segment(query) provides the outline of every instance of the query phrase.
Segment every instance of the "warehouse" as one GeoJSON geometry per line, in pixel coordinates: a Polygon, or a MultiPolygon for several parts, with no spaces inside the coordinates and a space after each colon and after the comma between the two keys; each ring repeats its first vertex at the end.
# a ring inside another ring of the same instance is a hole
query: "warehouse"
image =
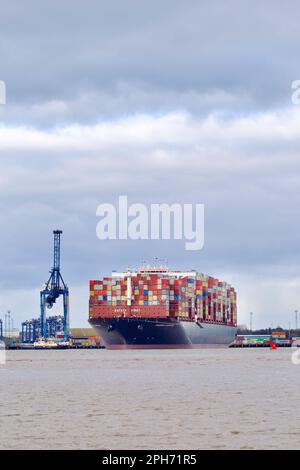
{"type": "Polygon", "coordinates": [[[70,334],[72,345],[77,346],[96,346],[101,345],[101,340],[94,328],[71,328],[70,330],[70,334]]]}

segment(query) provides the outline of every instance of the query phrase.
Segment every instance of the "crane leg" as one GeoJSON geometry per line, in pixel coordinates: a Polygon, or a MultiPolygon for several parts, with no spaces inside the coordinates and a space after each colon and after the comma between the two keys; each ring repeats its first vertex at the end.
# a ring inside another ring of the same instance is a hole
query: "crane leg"
{"type": "Polygon", "coordinates": [[[69,293],[67,292],[66,291],[63,295],[63,300],[64,318],[64,337],[65,341],[68,341],[69,339],[69,293]]]}
{"type": "Polygon", "coordinates": [[[45,310],[46,302],[46,295],[45,291],[41,291],[40,295],[40,299],[41,323],[41,331],[42,337],[46,338],[47,336],[46,314],[45,310]]]}

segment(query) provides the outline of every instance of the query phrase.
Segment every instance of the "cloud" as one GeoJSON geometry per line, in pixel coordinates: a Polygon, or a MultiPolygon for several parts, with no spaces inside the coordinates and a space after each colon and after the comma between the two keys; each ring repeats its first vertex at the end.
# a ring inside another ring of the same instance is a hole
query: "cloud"
{"type": "MultiPolygon", "coordinates": [[[[11,127],[4,126],[0,127],[1,152],[9,150],[38,151],[42,150],[65,151],[100,151],[106,149],[119,148],[120,145],[131,145],[137,148],[149,147],[153,148],[160,145],[175,146],[182,146],[187,145],[194,149],[207,146],[211,148],[215,145],[227,144],[230,148],[237,149],[248,141],[250,152],[253,152],[253,146],[260,145],[258,150],[267,145],[276,148],[274,142],[283,145],[297,145],[299,129],[299,108],[295,107],[283,111],[261,113],[230,118],[223,118],[213,114],[202,119],[198,119],[186,113],[179,112],[156,116],[150,115],[137,115],[117,120],[102,122],[92,125],[86,125],[74,124],[48,130],[43,130],[25,126],[11,127]]],[[[224,153],[220,154],[220,158],[224,158],[224,153]]],[[[243,157],[238,160],[243,164],[243,157]]]]}
{"type": "Polygon", "coordinates": [[[73,291],[72,318],[85,323],[86,280],[154,256],[168,258],[171,266],[198,269],[226,279],[236,285],[239,293],[241,317],[246,321],[249,310],[256,310],[257,323],[261,326],[272,316],[282,322],[282,314],[297,304],[297,286],[299,259],[299,108],[291,105],[291,82],[298,78],[299,3],[292,0],[287,8],[279,1],[251,2],[232,0],[224,2],[166,0],[161,2],[83,0],[22,1],[12,0],[1,7],[0,26],[1,78],[7,85],[7,105],[0,108],[0,194],[1,246],[0,286],[2,293],[2,311],[12,306],[16,319],[26,318],[38,308],[38,288],[46,280],[52,260],[52,228],[63,227],[63,273],[73,291]],[[119,194],[127,194],[130,202],[201,202],[206,206],[206,238],[204,250],[193,254],[185,251],[183,242],[100,242],[95,236],[97,204],[117,201],[119,194]]]}
{"type": "Polygon", "coordinates": [[[300,7],[296,0],[290,2],[289,8],[283,7],[280,1],[252,2],[251,7],[245,2],[234,0],[213,5],[209,2],[171,0],[146,2],[130,0],[123,4],[116,0],[110,2],[90,0],[69,2],[55,0],[41,3],[36,0],[24,0],[22,10],[16,0],[1,6],[1,78],[7,82],[9,108],[6,112],[6,121],[45,126],[75,122],[90,123],[98,119],[116,118],[136,113],[166,113],[181,109],[199,115],[219,110],[225,112],[265,111],[290,104],[291,82],[298,78],[298,48],[299,32],[297,19],[300,7]]]}
{"type": "MultiPolygon", "coordinates": [[[[122,269],[129,264],[139,264],[143,259],[158,256],[169,259],[171,267],[193,268],[216,275],[223,273],[246,293],[241,300],[242,305],[250,304],[250,297],[242,279],[247,275],[251,286],[258,285],[255,279],[258,273],[275,285],[293,282],[300,261],[297,248],[299,244],[299,224],[297,215],[299,178],[299,142],[298,135],[300,112],[296,107],[288,110],[255,114],[231,118],[212,115],[202,118],[179,112],[160,116],[140,115],[88,125],[77,124],[47,130],[24,126],[0,128],[1,189],[1,223],[5,226],[0,253],[3,262],[0,271],[2,288],[12,292],[21,286],[34,289],[45,281],[51,264],[51,230],[58,226],[64,228],[63,249],[63,266],[66,279],[77,290],[83,289],[88,279],[109,273],[113,268],[122,269]],[[187,253],[181,241],[151,241],[147,242],[119,241],[100,242],[96,237],[96,206],[103,202],[117,202],[118,194],[127,194],[130,202],[141,202],[148,204],[155,202],[204,203],[206,207],[206,238],[204,250],[198,253],[187,253]],[[280,280],[271,281],[280,266],[280,280]]],[[[264,286],[257,296],[268,309],[272,302],[263,302],[264,286]]],[[[284,294],[275,309],[279,316],[283,308],[284,294]]],[[[79,319],[79,306],[77,301],[74,305],[74,316],[79,319]]]]}

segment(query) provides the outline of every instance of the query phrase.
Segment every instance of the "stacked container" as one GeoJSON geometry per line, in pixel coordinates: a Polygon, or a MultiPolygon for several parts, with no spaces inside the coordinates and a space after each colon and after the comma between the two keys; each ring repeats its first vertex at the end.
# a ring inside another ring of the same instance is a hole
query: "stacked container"
{"type": "Polygon", "coordinates": [[[198,321],[225,324],[236,326],[237,320],[236,292],[229,284],[204,274],[196,273],[192,276],[181,275],[180,273],[138,273],[124,273],[124,277],[106,277],[98,281],[90,281],[90,317],[94,318],[101,317],[158,317],[170,317],[193,321],[198,321]]]}
{"type": "Polygon", "coordinates": [[[115,306],[120,305],[126,305],[127,279],[115,279],[111,277],[105,277],[100,281],[90,281],[90,302],[93,304],[99,304],[115,306]]]}
{"type": "Polygon", "coordinates": [[[151,306],[164,305],[168,306],[170,297],[170,287],[169,289],[170,282],[168,278],[163,278],[156,274],[138,274],[132,278],[131,284],[132,290],[132,295],[131,299],[133,304],[140,305],[140,306],[145,305],[151,306]]]}

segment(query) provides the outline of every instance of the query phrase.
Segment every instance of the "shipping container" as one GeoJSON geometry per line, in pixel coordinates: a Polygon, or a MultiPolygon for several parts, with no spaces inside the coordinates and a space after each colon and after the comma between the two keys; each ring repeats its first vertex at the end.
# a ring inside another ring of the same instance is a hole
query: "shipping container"
{"type": "Polygon", "coordinates": [[[160,274],[139,272],[129,276],[127,272],[120,278],[105,277],[101,280],[90,281],[90,318],[105,317],[129,317],[134,316],[163,318],[168,317],[187,319],[193,321],[204,321],[225,324],[236,327],[237,319],[236,294],[233,288],[227,283],[201,273],[196,273],[192,276],[164,272],[160,274]],[[128,292],[127,286],[131,286],[128,292]]]}

